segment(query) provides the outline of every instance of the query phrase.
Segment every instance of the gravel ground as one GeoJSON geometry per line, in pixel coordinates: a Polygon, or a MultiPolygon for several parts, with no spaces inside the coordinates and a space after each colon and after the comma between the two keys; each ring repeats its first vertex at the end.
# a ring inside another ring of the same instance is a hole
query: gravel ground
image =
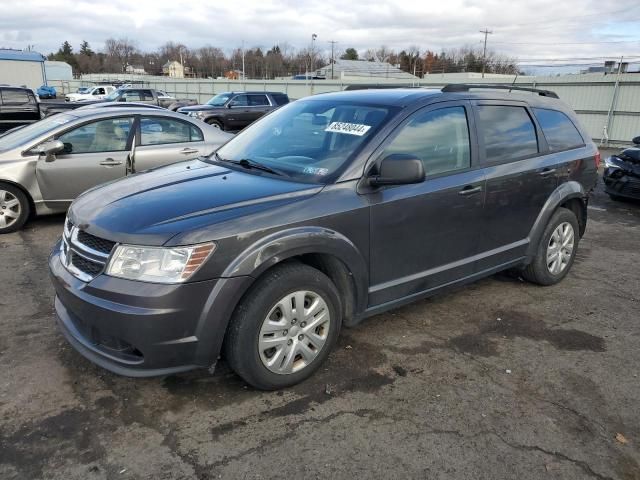
{"type": "Polygon", "coordinates": [[[63,216],[38,219],[21,232],[0,237],[0,382],[0,479],[82,479],[345,478],[508,479],[640,479],[640,203],[616,203],[597,192],[589,210],[590,222],[571,273],[559,286],[542,288],[502,275],[369,319],[355,329],[346,330],[325,367],[309,381],[285,391],[265,393],[249,388],[222,363],[213,377],[204,372],[144,380],[118,377],[90,364],[66,344],[54,323],[53,294],[46,268],[47,255],[62,227],[63,216]]]}

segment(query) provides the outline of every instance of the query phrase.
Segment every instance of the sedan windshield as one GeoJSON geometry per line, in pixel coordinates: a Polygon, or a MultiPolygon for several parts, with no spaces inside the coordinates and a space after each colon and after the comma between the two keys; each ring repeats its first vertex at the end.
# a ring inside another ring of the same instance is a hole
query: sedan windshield
{"type": "Polygon", "coordinates": [[[207,103],[208,105],[217,106],[224,106],[230,97],[230,95],[228,94],[218,94],[210,99],[207,103]]]}
{"type": "Polygon", "coordinates": [[[2,136],[0,143],[0,151],[7,151],[21,146],[29,142],[51,130],[77,119],[78,117],[67,114],[56,114],[32,124],[21,128],[2,136]]]}
{"type": "Polygon", "coordinates": [[[329,100],[316,99],[296,101],[273,112],[243,131],[218,150],[216,158],[221,161],[252,163],[259,164],[300,181],[312,183],[330,183],[339,174],[341,169],[372,137],[378,129],[397,110],[386,106],[358,104],[329,100]]]}

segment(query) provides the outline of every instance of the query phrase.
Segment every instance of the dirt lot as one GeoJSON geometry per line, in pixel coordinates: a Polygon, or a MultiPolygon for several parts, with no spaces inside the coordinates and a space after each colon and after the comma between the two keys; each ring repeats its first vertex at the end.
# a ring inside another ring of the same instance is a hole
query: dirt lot
{"type": "Polygon", "coordinates": [[[640,204],[613,202],[599,192],[590,206],[590,223],[571,274],[560,285],[543,289],[503,275],[371,319],[344,333],[325,368],[308,382],[286,391],[266,393],[249,389],[222,364],[214,376],[199,372],[157,379],[136,380],[118,377],[90,364],[68,346],[55,327],[46,258],[62,227],[62,216],[32,221],[23,232],[0,237],[0,452],[0,479],[75,479],[352,478],[505,479],[640,479],[640,204]]]}

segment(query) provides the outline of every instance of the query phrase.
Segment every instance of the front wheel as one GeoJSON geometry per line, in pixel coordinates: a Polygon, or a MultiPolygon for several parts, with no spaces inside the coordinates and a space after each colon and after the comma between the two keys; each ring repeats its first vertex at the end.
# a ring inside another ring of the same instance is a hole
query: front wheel
{"type": "Polygon", "coordinates": [[[230,324],[225,343],[225,356],[232,369],[248,383],[259,389],[272,390],[297,384],[312,375],[326,359],[337,339],[341,325],[341,304],[337,289],[328,277],[318,270],[303,264],[293,262],[275,267],[258,280],[239,304],[230,324]]]}
{"type": "Polygon", "coordinates": [[[208,120],[207,123],[213,127],[224,131],[224,127],[222,123],[216,120],[208,120]]]}
{"type": "Polygon", "coordinates": [[[573,212],[565,208],[559,208],[551,217],[540,240],[534,259],[523,271],[523,277],[531,282],[546,286],[558,283],[566,276],[574,261],[579,241],[579,227],[577,219],[573,212]]]}
{"type": "Polygon", "coordinates": [[[10,233],[19,230],[24,224],[28,218],[30,213],[30,205],[27,196],[18,188],[12,185],[0,183],[0,234],[10,233]]]}

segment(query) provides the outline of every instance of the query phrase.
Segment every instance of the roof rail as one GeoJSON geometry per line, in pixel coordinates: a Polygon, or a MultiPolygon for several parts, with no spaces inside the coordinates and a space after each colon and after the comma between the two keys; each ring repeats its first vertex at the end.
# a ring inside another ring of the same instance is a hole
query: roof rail
{"type": "Polygon", "coordinates": [[[541,96],[549,97],[558,99],[559,97],[555,92],[547,90],[518,86],[507,84],[448,84],[440,90],[443,92],[466,92],[472,89],[488,89],[525,91],[535,93],[541,96]]]}

